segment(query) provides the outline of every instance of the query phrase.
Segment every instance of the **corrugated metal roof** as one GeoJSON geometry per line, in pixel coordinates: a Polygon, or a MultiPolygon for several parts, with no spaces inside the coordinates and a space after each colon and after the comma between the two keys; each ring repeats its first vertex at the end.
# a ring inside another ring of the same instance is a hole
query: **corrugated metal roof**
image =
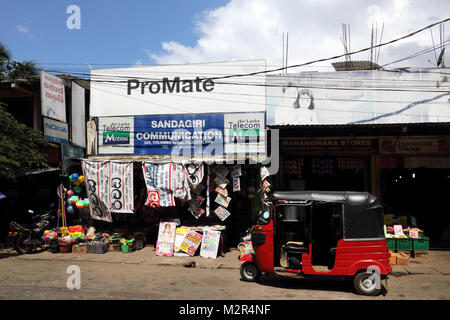
{"type": "Polygon", "coordinates": [[[342,62],[337,62],[331,63],[335,70],[338,71],[347,71],[366,70],[377,70],[382,69],[379,65],[371,61],[344,61],[342,62]]]}

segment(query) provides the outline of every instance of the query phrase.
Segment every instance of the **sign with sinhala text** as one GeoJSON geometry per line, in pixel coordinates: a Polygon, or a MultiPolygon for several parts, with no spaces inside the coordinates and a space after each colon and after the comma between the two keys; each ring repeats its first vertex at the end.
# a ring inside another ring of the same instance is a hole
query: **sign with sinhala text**
{"type": "Polygon", "coordinates": [[[41,70],[40,74],[41,96],[41,115],[50,118],[58,120],[66,123],[66,108],[65,91],[65,87],[63,82],[60,78],[42,70],[41,70]]]}

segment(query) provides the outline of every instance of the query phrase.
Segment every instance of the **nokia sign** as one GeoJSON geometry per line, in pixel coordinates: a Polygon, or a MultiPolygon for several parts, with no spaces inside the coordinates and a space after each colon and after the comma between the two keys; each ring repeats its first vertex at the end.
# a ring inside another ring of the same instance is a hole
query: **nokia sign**
{"type": "Polygon", "coordinates": [[[134,79],[129,79],[127,82],[127,94],[131,95],[133,89],[143,94],[147,92],[151,94],[168,93],[176,93],[209,92],[213,91],[215,83],[210,79],[202,79],[199,77],[197,77],[193,80],[180,80],[180,77],[174,77],[173,80],[169,80],[169,78],[165,77],[160,81],[141,81],[134,79]]]}

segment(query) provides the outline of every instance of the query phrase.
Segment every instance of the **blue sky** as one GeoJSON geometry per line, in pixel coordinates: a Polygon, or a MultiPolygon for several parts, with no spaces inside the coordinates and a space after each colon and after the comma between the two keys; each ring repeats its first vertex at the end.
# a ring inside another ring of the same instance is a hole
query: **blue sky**
{"type": "MultiPolygon", "coordinates": [[[[282,67],[282,34],[289,33],[289,65],[337,55],[344,53],[342,41],[342,23],[350,24],[351,28],[351,50],[355,51],[370,46],[373,25],[378,36],[376,44],[397,38],[436,22],[449,18],[450,0],[325,0],[316,1],[282,0],[146,0],[127,1],[111,0],[56,0],[50,1],[12,0],[0,0],[0,40],[10,49],[13,59],[18,61],[33,60],[41,67],[48,70],[55,69],[68,73],[75,70],[88,70],[87,63],[96,68],[141,64],[170,64],[255,59],[266,59],[268,68],[282,67]],[[73,4],[79,6],[81,11],[81,30],[69,30],[65,25],[70,15],[66,13],[67,7],[73,4]]],[[[377,55],[377,63],[391,67],[432,67],[440,51],[432,51],[432,46],[439,43],[439,26],[434,26],[432,39],[429,29],[403,41],[382,48],[377,55]],[[404,61],[407,56],[415,56],[404,61]]],[[[368,52],[353,56],[351,60],[368,60],[368,52]]],[[[446,22],[445,40],[450,42],[450,23],[446,22]]],[[[330,61],[317,66],[318,72],[330,67],[330,61]]],[[[450,65],[450,54],[446,53],[446,66],[450,65]]]]}
{"type": "Polygon", "coordinates": [[[189,45],[194,45],[197,38],[193,20],[204,11],[212,9],[227,2],[216,0],[198,0],[184,1],[180,0],[162,1],[116,1],[110,0],[82,1],[78,0],[64,1],[9,1],[1,0],[0,5],[1,16],[0,23],[0,39],[10,50],[14,60],[33,60],[39,63],[75,63],[106,64],[134,64],[138,61],[148,64],[153,63],[146,52],[150,51],[158,53],[161,49],[161,42],[169,39],[189,45]],[[79,5],[81,12],[81,30],[75,29],[71,30],[66,27],[66,21],[70,15],[66,13],[66,8],[72,4],[79,5]]]}

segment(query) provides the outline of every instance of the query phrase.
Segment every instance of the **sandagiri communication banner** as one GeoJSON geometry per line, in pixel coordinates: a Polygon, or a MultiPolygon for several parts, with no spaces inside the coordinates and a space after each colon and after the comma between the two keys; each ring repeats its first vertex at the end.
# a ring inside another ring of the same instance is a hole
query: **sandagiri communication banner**
{"type": "Polygon", "coordinates": [[[266,154],[266,129],[264,112],[253,112],[251,113],[215,113],[199,114],[151,115],[128,117],[98,117],[98,154],[104,155],[111,154],[175,154],[179,155],[220,154],[266,154]]]}

